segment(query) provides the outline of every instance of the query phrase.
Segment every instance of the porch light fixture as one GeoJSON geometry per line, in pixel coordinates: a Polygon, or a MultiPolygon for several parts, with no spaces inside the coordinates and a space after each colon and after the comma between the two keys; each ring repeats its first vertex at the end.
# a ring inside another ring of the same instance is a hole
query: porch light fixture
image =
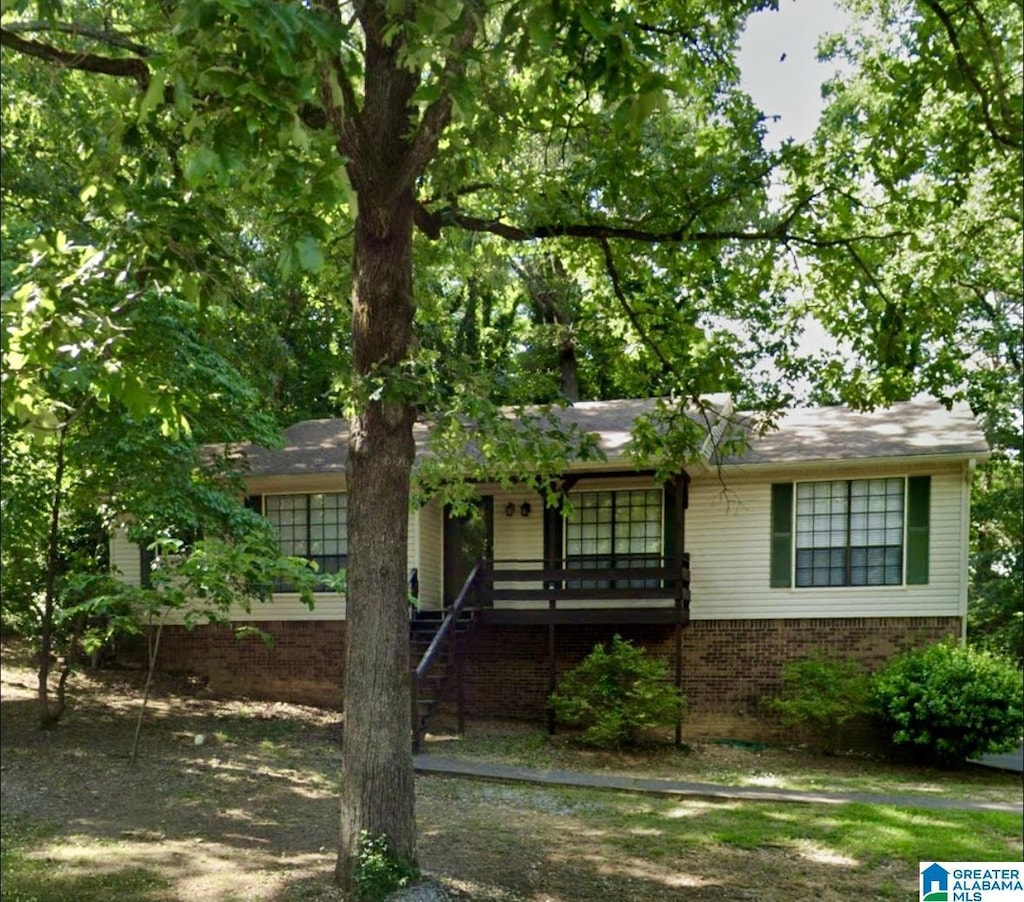
{"type": "Polygon", "coordinates": [[[507,504],[505,508],[505,513],[507,517],[513,517],[516,511],[516,507],[515,503],[510,501],[507,504]]]}
{"type": "Polygon", "coordinates": [[[531,506],[529,502],[523,502],[520,508],[520,512],[523,518],[530,516],[531,511],[531,506]]]}

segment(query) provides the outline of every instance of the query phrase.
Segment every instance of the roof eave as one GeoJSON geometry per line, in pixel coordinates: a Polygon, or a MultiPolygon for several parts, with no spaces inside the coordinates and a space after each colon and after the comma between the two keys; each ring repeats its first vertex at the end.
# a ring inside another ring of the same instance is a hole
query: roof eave
{"type": "MultiPolygon", "coordinates": [[[[721,471],[738,475],[756,474],[768,472],[815,471],[833,470],[844,467],[855,468],[886,467],[916,467],[937,464],[956,464],[983,463],[990,458],[991,452],[987,450],[882,456],[858,458],[841,457],[779,460],[753,462],[733,461],[721,462],[721,471]]],[[[692,473],[717,473],[720,467],[709,460],[692,465],[692,473]]]]}

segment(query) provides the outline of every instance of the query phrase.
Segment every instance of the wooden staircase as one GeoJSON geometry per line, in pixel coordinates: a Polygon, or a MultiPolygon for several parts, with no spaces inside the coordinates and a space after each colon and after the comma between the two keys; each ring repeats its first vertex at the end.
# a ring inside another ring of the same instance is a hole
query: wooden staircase
{"type": "Polygon", "coordinates": [[[470,574],[451,607],[445,610],[416,612],[410,623],[411,698],[412,742],[414,751],[419,751],[420,743],[430,717],[436,712],[446,691],[454,684],[457,704],[458,732],[464,731],[463,661],[466,643],[475,622],[476,610],[465,603],[484,567],[479,561],[470,574]]]}

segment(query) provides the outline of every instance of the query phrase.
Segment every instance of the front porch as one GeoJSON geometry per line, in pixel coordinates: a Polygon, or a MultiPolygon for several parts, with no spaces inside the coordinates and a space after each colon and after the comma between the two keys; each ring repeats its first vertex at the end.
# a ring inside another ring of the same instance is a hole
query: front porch
{"type": "MultiPolygon", "coordinates": [[[[449,685],[454,685],[459,731],[464,730],[465,712],[464,674],[467,651],[477,629],[490,626],[546,627],[547,695],[556,690],[559,628],[586,626],[628,626],[660,624],[674,629],[675,687],[682,688],[682,633],[689,620],[690,592],[690,555],[678,552],[670,558],[641,555],[621,557],[594,555],[557,565],[538,560],[477,560],[452,603],[443,610],[418,612],[411,622],[411,691],[413,747],[417,750],[429,719],[449,685]]],[[[553,733],[555,725],[553,711],[548,710],[548,730],[553,733]]],[[[681,744],[681,721],[676,726],[676,744],[681,744]]]]}

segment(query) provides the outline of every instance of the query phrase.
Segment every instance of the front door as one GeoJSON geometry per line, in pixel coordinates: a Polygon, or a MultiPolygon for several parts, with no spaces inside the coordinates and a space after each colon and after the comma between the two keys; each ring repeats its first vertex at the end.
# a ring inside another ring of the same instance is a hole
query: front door
{"type": "MultiPolygon", "coordinates": [[[[445,608],[453,603],[478,559],[491,559],[493,550],[493,497],[484,495],[480,500],[475,511],[469,515],[457,517],[452,515],[446,506],[444,517],[444,585],[443,594],[445,608]]],[[[479,586],[475,586],[467,603],[479,606],[482,598],[479,586]]]]}

